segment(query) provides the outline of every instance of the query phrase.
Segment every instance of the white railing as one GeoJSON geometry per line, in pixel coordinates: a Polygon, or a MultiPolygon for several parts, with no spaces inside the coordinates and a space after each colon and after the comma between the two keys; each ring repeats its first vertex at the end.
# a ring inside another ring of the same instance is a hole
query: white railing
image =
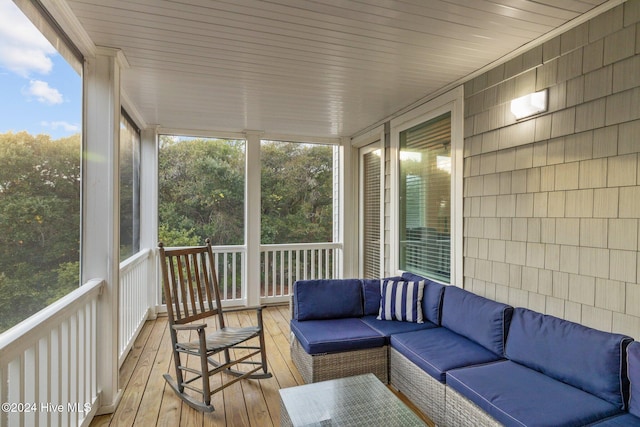
{"type": "Polygon", "coordinates": [[[148,249],[138,253],[124,261],[120,264],[119,295],[119,311],[120,315],[119,328],[119,366],[121,366],[125,359],[137,336],[148,317],[149,309],[151,305],[148,299],[150,285],[148,272],[151,267],[149,261],[152,251],[148,249]]]}
{"type": "Polygon", "coordinates": [[[263,301],[283,301],[283,297],[287,297],[292,290],[293,283],[297,280],[314,279],[329,279],[338,277],[339,253],[343,245],[339,243],[305,243],[303,244],[285,244],[261,245],[261,296],[263,301]]]}
{"type": "Polygon", "coordinates": [[[246,293],[245,266],[245,258],[246,250],[244,246],[214,246],[213,249],[215,266],[218,277],[218,283],[220,290],[222,300],[227,302],[236,301],[241,301],[244,297],[246,293]]]}
{"type": "MultiPolygon", "coordinates": [[[[339,274],[341,243],[303,243],[301,244],[272,244],[260,246],[260,268],[261,274],[260,289],[261,301],[266,303],[285,302],[294,282],[300,279],[324,279],[337,278],[339,274]]],[[[246,294],[246,273],[245,268],[246,250],[245,246],[213,246],[214,258],[222,300],[226,304],[233,305],[242,304],[246,294]]],[[[159,309],[164,310],[164,299],[159,309]]],[[[157,286],[162,286],[160,277],[157,286]]]]}
{"type": "Polygon", "coordinates": [[[80,426],[87,425],[97,410],[98,389],[97,384],[97,323],[98,299],[105,281],[97,279],[89,282],[7,331],[0,335],[0,402],[2,406],[0,413],[0,425],[37,427],[80,426]]]}

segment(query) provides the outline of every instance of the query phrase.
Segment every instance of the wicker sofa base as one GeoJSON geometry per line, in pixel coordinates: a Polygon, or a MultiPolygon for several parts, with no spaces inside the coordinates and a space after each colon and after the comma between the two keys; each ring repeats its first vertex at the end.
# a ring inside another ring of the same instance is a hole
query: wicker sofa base
{"type": "Polygon", "coordinates": [[[348,351],[336,353],[326,353],[315,355],[309,355],[302,347],[296,337],[292,334],[290,341],[290,347],[292,359],[299,371],[305,383],[310,383],[369,373],[375,374],[384,384],[388,384],[388,346],[360,350],[348,351]]]}
{"type": "Polygon", "coordinates": [[[410,401],[438,426],[445,426],[445,412],[446,408],[445,399],[445,385],[439,382],[417,366],[394,348],[390,348],[390,385],[409,398],[410,401]]]}
{"type": "Polygon", "coordinates": [[[503,425],[498,422],[475,404],[459,393],[450,387],[446,387],[446,418],[445,425],[449,427],[465,427],[469,426],[480,427],[499,427],[503,425]]]}

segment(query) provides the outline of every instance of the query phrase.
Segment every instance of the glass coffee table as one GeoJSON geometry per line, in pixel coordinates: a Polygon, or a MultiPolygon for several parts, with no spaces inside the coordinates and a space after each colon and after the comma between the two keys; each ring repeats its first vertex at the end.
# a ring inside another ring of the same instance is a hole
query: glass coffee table
{"type": "Polygon", "coordinates": [[[303,385],[280,390],[281,406],[281,426],[369,426],[373,425],[388,426],[423,426],[427,425],[413,412],[373,374],[355,376],[303,385]]]}

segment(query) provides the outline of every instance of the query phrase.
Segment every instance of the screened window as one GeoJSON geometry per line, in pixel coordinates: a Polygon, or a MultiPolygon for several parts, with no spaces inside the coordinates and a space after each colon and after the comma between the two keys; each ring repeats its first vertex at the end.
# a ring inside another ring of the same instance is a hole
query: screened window
{"type": "Polygon", "coordinates": [[[137,253],[140,248],[140,137],[140,131],[126,112],[122,110],[120,125],[120,257],[121,261],[137,253]]]}
{"type": "Polygon", "coordinates": [[[308,243],[329,242],[333,241],[333,178],[334,146],[330,145],[301,143],[263,140],[261,147],[261,204],[262,208],[261,225],[261,244],[308,243]]]}
{"type": "Polygon", "coordinates": [[[202,244],[206,238],[210,238],[214,246],[244,244],[244,218],[246,141],[236,140],[168,135],[161,135],[159,147],[159,238],[166,246],[184,246],[202,244]]]}
{"type": "Polygon", "coordinates": [[[399,229],[400,241],[399,265],[400,269],[416,273],[448,283],[450,282],[451,214],[451,114],[447,113],[434,119],[400,132],[399,173],[399,229]]]}
{"type": "Polygon", "coordinates": [[[80,225],[82,90],[82,58],[68,40],[38,7],[36,2],[19,2],[25,13],[9,0],[0,0],[0,131],[0,332],[14,326],[80,286],[80,225]]]}
{"type": "Polygon", "coordinates": [[[363,277],[368,278],[373,278],[380,277],[381,271],[380,267],[381,249],[381,223],[380,219],[381,213],[381,149],[367,150],[362,155],[362,176],[361,174],[363,192],[362,203],[363,220],[362,229],[362,263],[363,277]]]}

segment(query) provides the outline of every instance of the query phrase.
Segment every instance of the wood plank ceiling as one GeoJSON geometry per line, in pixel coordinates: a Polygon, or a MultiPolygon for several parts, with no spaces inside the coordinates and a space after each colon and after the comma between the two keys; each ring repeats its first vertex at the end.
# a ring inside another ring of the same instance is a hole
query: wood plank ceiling
{"type": "Polygon", "coordinates": [[[491,63],[601,4],[604,0],[181,0],[66,0],[95,45],[121,48],[131,67],[123,72],[123,89],[146,123],[167,128],[228,131],[259,130],[274,134],[328,137],[349,136],[491,63]]]}

